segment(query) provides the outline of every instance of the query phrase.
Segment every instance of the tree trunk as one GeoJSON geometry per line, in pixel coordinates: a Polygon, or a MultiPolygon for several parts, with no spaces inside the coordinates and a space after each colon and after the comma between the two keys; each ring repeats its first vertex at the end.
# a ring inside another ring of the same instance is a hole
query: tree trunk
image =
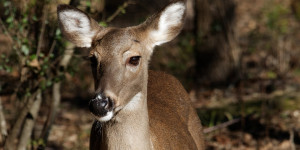
{"type": "Polygon", "coordinates": [[[38,95],[37,93],[36,100],[34,102],[27,115],[24,125],[21,135],[19,143],[17,150],[26,150],[26,147],[31,139],[32,131],[34,127],[35,121],[38,115],[42,101],[41,90],[38,90],[38,95]]]}
{"type": "Polygon", "coordinates": [[[0,134],[1,132],[0,139],[0,143],[2,144],[4,140],[7,135],[7,131],[6,120],[3,112],[3,108],[1,98],[0,96],[0,134]]]}
{"type": "Polygon", "coordinates": [[[196,0],[195,11],[196,9],[195,24],[195,30],[196,44],[195,48],[196,66],[196,78],[197,82],[201,85],[209,85],[213,83],[223,83],[227,81],[229,77],[234,78],[230,75],[233,75],[236,67],[237,67],[239,59],[239,52],[238,47],[236,43],[234,32],[235,22],[235,4],[233,0],[196,0]]]}
{"type": "Polygon", "coordinates": [[[38,93],[38,91],[36,91],[29,97],[27,102],[22,109],[19,114],[16,121],[7,138],[5,142],[4,149],[5,150],[15,150],[18,141],[17,137],[19,133],[22,128],[22,124],[23,124],[25,118],[29,111],[29,107],[30,109],[34,103],[34,99],[35,99],[38,93]]]}

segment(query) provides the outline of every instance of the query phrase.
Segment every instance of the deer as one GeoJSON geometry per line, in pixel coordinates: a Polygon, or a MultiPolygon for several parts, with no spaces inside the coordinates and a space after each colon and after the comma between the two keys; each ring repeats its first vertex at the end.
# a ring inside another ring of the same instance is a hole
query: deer
{"type": "Polygon", "coordinates": [[[64,4],[58,5],[57,10],[59,27],[62,32],[63,36],[77,47],[84,47],[88,49],[94,81],[95,93],[95,97],[89,101],[89,109],[95,120],[92,126],[90,137],[90,149],[93,150],[191,150],[204,150],[204,138],[202,132],[201,122],[191,102],[188,94],[179,81],[174,77],[163,72],[148,70],[150,59],[155,47],[170,41],[174,39],[180,32],[183,27],[186,10],[186,5],[184,1],[173,1],[139,25],[124,28],[110,27],[102,27],[86,13],[76,8],[64,4]]]}

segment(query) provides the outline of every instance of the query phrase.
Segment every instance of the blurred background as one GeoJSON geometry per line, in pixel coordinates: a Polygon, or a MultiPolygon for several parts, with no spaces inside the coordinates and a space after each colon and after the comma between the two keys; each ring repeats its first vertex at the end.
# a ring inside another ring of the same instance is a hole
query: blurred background
{"type": "MultiPolygon", "coordinates": [[[[231,149],[290,150],[300,149],[300,83],[300,0],[187,0],[187,16],[185,25],[181,34],[173,41],[156,48],[150,64],[150,69],[164,71],[177,77],[187,90],[203,124],[207,149],[231,149]]],[[[170,0],[30,0],[0,0],[0,135],[0,149],[14,150],[19,149],[76,149],[81,150],[88,149],[90,130],[93,120],[88,110],[88,101],[93,95],[94,86],[89,62],[87,58],[88,50],[77,48],[63,38],[57,25],[56,6],[60,4],[69,4],[86,12],[102,26],[126,27],[139,24],[152,14],[168,4],[170,0]]]]}

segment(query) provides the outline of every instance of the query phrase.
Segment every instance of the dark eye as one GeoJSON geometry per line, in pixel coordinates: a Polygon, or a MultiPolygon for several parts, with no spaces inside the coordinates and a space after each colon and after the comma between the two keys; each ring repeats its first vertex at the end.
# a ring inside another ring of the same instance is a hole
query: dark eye
{"type": "Polygon", "coordinates": [[[133,56],[132,58],[131,56],[128,62],[130,65],[137,66],[139,63],[141,56],[133,56]]]}

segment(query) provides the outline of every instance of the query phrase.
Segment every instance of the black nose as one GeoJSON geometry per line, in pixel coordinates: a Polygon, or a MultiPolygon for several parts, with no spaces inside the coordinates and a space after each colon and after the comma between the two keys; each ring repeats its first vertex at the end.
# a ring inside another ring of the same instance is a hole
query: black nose
{"type": "Polygon", "coordinates": [[[111,99],[107,97],[102,94],[98,94],[94,99],[90,100],[89,104],[89,108],[91,112],[95,115],[100,117],[106,115],[107,112],[112,110],[113,108],[113,103],[111,99]]]}
{"type": "Polygon", "coordinates": [[[106,98],[100,101],[100,106],[102,107],[106,107],[108,103],[108,98],[106,98]]]}

